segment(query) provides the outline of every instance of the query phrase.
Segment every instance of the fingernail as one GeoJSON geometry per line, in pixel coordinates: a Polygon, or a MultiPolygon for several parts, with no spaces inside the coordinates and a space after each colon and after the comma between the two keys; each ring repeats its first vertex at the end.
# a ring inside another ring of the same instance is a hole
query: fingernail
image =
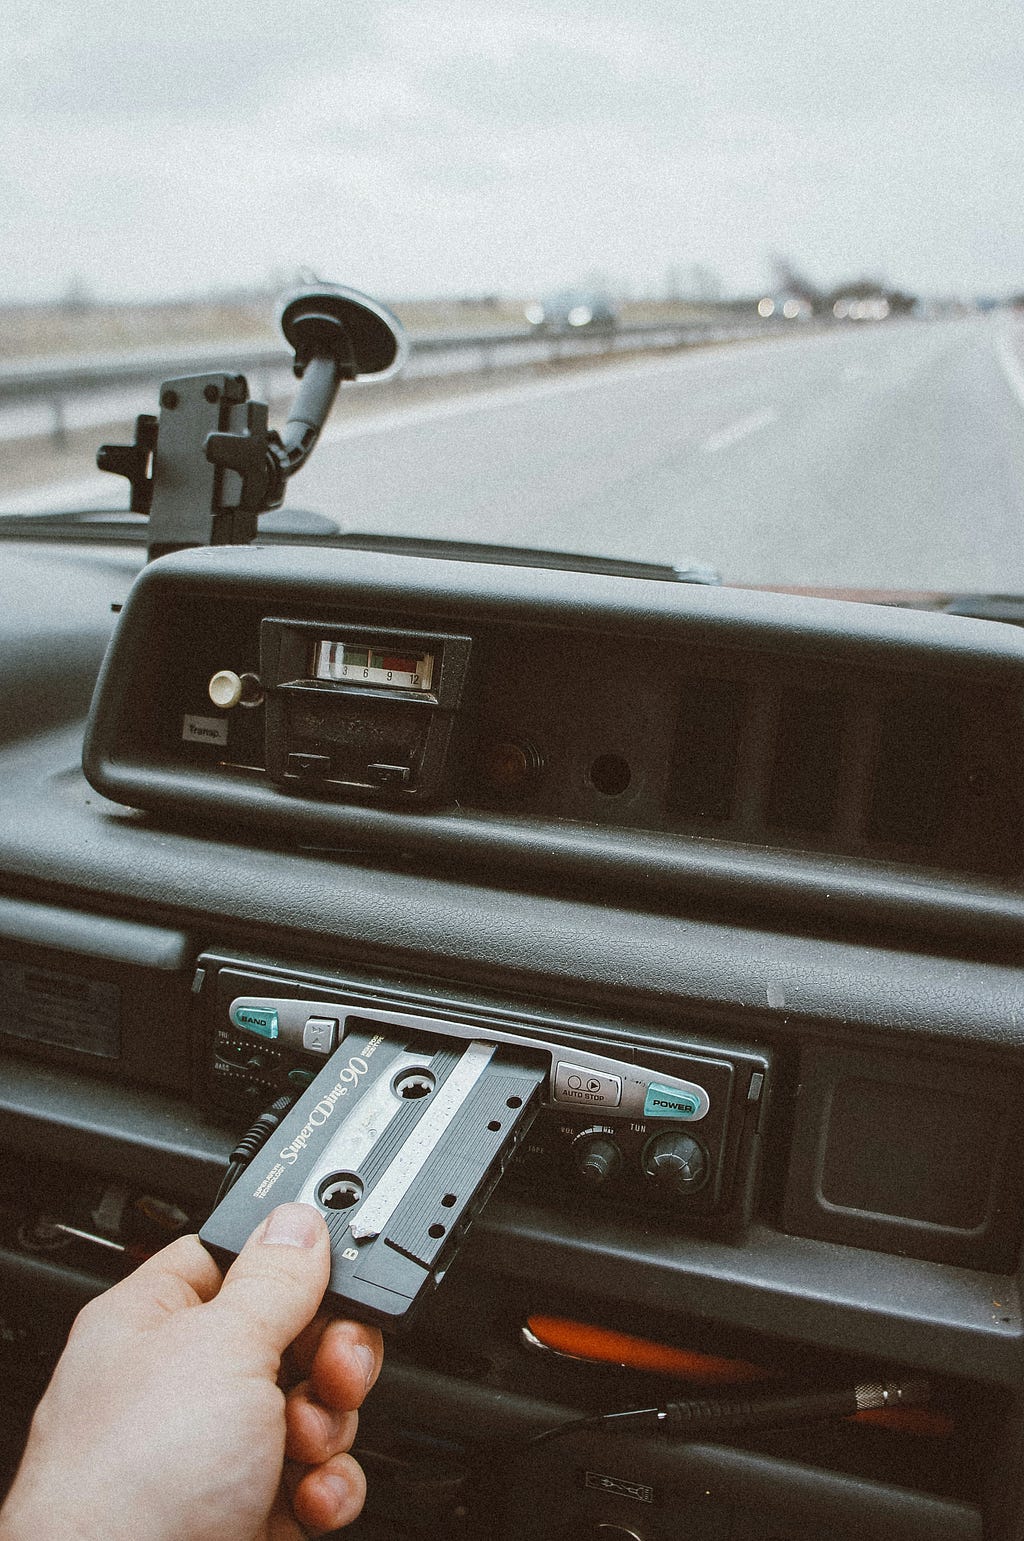
{"type": "Polygon", "coordinates": [[[368,1388],[375,1372],[376,1364],[375,1357],[372,1350],[366,1344],[355,1344],[352,1351],[363,1374],[365,1386],[368,1388]]]}
{"type": "Polygon", "coordinates": [[[321,1425],[322,1434],[325,1440],[332,1440],[337,1436],[347,1415],[316,1404],[311,1404],[314,1408],[321,1425]]]}
{"type": "Polygon", "coordinates": [[[261,1240],[263,1244],[309,1248],[314,1246],[322,1233],[323,1223],[318,1211],[308,1205],[299,1203],[287,1203],[275,1208],[266,1221],[261,1240]]]}
{"type": "Polygon", "coordinates": [[[341,1512],[352,1505],[352,1487],[350,1482],[339,1473],[323,1473],[320,1479],[327,1489],[329,1494],[341,1512]]]}

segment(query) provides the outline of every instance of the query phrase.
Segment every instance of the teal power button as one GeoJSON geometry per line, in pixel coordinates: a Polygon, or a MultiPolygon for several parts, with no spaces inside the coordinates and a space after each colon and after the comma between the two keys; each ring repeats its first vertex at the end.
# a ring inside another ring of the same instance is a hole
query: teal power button
{"type": "Polygon", "coordinates": [[[279,1031],[278,1014],[277,1009],[241,1005],[236,1003],[230,1008],[230,1019],[235,1027],[268,1039],[277,1039],[279,1031]]]}
{"type": "Polygon", "coordinates": [[[701,1104],[698,1097],[694,1094],[655,1084],[647,1086],[644,1104],[643,1116],[684,1120],[700,1117],[701,1104]]]}

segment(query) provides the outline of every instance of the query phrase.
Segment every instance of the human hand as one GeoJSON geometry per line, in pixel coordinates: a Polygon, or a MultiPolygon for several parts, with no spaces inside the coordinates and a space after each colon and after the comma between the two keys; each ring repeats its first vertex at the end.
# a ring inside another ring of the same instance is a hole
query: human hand
{"type": "Polygon", "coordinates": [[[379,1373],[383,1351],[379,1331],[352,1322],[315,1316],[329,1278],[329,1237],[322,1216],[310,1206],[291,1203],[280,1206],[259,1226],[224,1277],[195,1235],[178,1239],[81,1311],[34,1419],[24,1459],[0,1518],[0,1541],[271,1541],[289,1541],[346,1525],[358,1515],[365,1497],[365,1478],[350,1452],[362,1400],[379,1373]]]}

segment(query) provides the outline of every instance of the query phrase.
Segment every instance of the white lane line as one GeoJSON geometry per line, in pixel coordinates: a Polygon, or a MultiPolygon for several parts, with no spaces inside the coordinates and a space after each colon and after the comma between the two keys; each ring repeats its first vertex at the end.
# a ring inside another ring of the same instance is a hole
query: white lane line
{"type": "MultiPolygon", "coordinates": [[[[373,434],[557,396],[571,395],[615,385],[627,380],[645,379],[685,372],[707,361],[712,353],[724,357],[725,349],[694,348],[668,359],[631,361],[556,380],[534,382],[471,392],[465,395],[416,407],[397,408],[336,424],[321,435],[320,444],[329,444],[373,434]]],[[[732,350],[743,347],[741,342],[732,345],[732,350]]]]}
{"type": "Polygon", "coordinates": [[[73,480],[67,479],[40,485],[0,498],[0,514],[7,515],[35,514],[42,511],[55,513],[72,512],[80,509],[127,508],[127,491],[123,481],[119,483],[111,479],[110,474],[96,471],[91,476],[73,480]]]}
{"type": "Polygon", "coordinates": [[[1024,366],[1010,340],[1009,336],[1004,333],[996,348],[997,356],[1006,379],[1020,406],[1024,410],[1024,366]]]}
{"type": "Polygon", "coordinates": [[[774,409],[768,408],[739,420],[710,436],[702,446],[704,453],[715,453],[733,444],[773,422],[778,415],[774,409]]]}
{"type": "MultiPolygon", "coordinates": [[[[477,391],[445,401],[375,412],[330,426],[320,437],[320,445],[330,444],[550,397],[580,393],[632,379],[684,374],[707,364],[710,359],[734,360],[742,350],[755,347],[777,353],[777,345],[793,343],[830,345],[835,335],[824,333],[804,338],[761,338],[733,343],[725,347],[694,347],[661,359],[641,358],[552,381],[541,381],[477,391]]],[[[95,473],[96,478],[57,481],[0,499],[0,514],[65,511],[124,507],[125,500],[107,474],[95,473]]],[[[704,446],[709,453],[720,447],[711,437],[704,446]]],[[[748,432],[765,425],[759,420],[748,432]]],[[[765,423],[777,415],[770,410],[765,423]]],[[[337,411],[345,410],[343,398],[337,411]]]]}
{"type": "MultiPolygon", "coordinates": [[[[696,348],[667,359],[630,361],[571,377],[478,390],[449,399],[414,406],[389,408],[335,423],[321,434],[319,445],[328,445],[515,405],[554,396],[576,394],[633,379],[683,373],[708,358],[710,350],[696,348]]],[[[0,498],[0,514],[22,514],[125,507],[126,489],[106,473],[93,472],[89,477],[55,481],[0,498]]],[[[335,410],[342,416],[345,407],[344,396],[335,410]]]]}

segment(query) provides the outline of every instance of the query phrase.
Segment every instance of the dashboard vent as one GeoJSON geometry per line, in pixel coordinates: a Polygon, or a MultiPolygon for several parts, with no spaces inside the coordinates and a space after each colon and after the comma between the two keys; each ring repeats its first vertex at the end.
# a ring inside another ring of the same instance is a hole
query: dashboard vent
{"type": "Polygon", "coordinates": [[[921,685],[861,674],[840,685],[810,671],[769,675],[762,666],[744,679],[690,680],[682,692],[673,762],[667,785],[667,811],[675,829],[768,847],[798,849],[996,874],[1019,871],[1022,860],[1022,793],[1024,776],[1014,700],[1000,694],[961,692],[940,680],[921,685]]]}
{"type": "Polygon", "coordinates": [[[670,811],[680,819],[705,824],[721,825],[733,816],[738,757],[745,724],[750,714],[749,690],[740,681],[699,679],[684,695],[679,717],[667,796],[670,811]]]}
{"type": "Polygon", "coordinates": [[[886,702],[881,710],[873,787],[867,823],[867,837],[883,844],[902,846],[929,845],[954,833],[950,826],[956,810],[960,750],[964,740],[963,714],[955,701],[924,697],[902,697],[886,702]]]}
{"type": "Polygon", "coordinates": [[[834,825],[839,791],[844,725],[848,716],[846,698],[830,690],[800,689],[788,693],[780,703],[777,721],[775,753],[767,800],[767,824],[779,828],[822,834],[834,825]]]}

